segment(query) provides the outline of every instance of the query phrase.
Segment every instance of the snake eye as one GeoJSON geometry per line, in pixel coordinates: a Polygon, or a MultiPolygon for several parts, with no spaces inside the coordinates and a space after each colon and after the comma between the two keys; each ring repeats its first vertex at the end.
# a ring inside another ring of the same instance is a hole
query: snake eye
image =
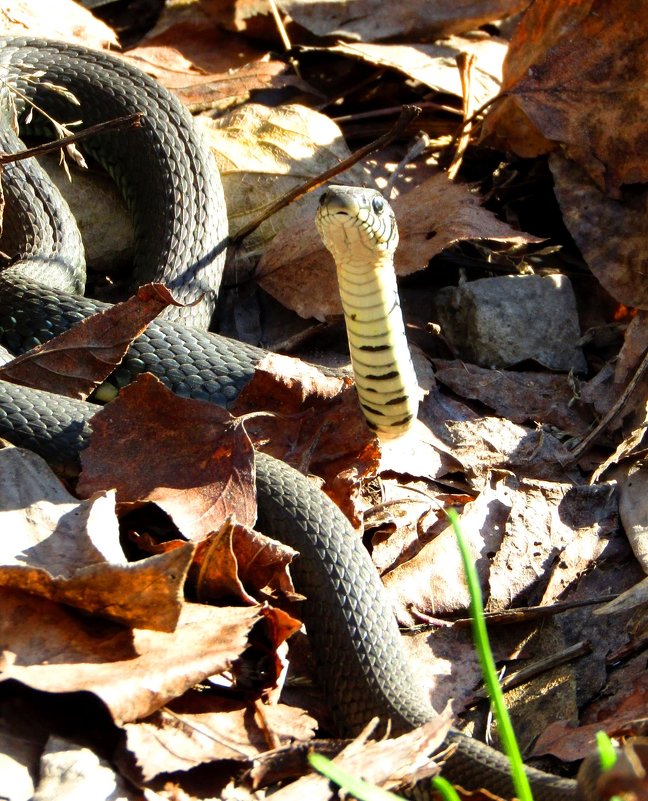
{"type": "Polygon", "coordinates": [[[327,192],[325,190],[320,196],[318,201],[320,206],[323,206],[326,201],[327,192]]]}
{"type": "Polygon", "coordinates": [[[383,211],[385,206],[385,202],[383,198],[379,196],[375,196],[372,201],[372,207],[375,213],[379,215],[383,211]]]}

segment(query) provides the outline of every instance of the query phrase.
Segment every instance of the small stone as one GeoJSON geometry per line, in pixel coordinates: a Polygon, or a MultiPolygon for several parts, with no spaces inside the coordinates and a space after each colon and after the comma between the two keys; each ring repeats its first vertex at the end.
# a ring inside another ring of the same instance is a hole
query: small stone
{"type": "Polygon", "coordinates": [[[582,350],[577,344],[581,336],[575,298],[570,281],[563,275],[554,274],[545,276],[531,275],[484,278],[455,287],[446,287],[437,293],[433,306],[433,321],[440,324],[443,335],[460,359],[485,367],[507,368],[527,360],[532,360],[552,370],[586,372],[587,366],[582,350]]]}

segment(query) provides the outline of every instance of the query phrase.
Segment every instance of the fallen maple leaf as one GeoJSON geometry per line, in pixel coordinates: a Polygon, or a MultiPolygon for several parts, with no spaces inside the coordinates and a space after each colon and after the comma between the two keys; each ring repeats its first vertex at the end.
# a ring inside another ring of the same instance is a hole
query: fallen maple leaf
{"type": "Polygon", "coordinates": [[[546,140],[563,145],[567,155],[578,162],[601,189],[617,197],[621,184],[646,182],[648,178],[648,153],[645,134],[646,96],[644,87],[648,76],[648,62],[645,57],[645,7],[641,0],[618,5],[601,0],[591,0],[567,3],[562,0],[540,0],[530,5],[515,30],[504,66],[503,91],[507,96],[487,121],[486,130],[497,130],[513,150],[528,157],[547,150],[529,151],[528,132],[532,128],[546,140]],[[528,123],[522,126],[519,114],[511,113],[513,107],[522,111],[528,123]]]}
{"type": "Polygon", "coordinates": [[[240,416],[259,410],[270,411],[272,415],[252,415],[245,424],[257,448],[287,462],[303,473],[312,472],[324,479],[323,488],[352,521],[359,524],[364,503],[360,500],[361,479],[375,474],[379,457],[379,442],[366,425],[360,410],[355,390],[346,380],[325,375],[314,366],[276,354],[269,354],[256,366],[255,375],[242,391],[231,409],[240,416]]]}
{"type": "Polygon", "coordinates": [[[185,537],[198,540],[219,528],[231,514],[240,522],[253,525],[256,517],[253,446],[243,428],[226,411],[211,403],[178,397],[150,374],[143,374],[121,392],[118,397],[94,416],[92,441],[81,457],[82,471],[78,486],[79,493],[85,497],[106,488],[116,488],[118,502],[124,504],[155,503],[169,515],[185,537]]]}

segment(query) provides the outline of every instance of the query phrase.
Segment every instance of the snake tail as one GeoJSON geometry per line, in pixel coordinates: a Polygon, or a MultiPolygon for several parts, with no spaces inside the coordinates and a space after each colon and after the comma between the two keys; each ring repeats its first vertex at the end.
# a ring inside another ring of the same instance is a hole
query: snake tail
{"type": "Polygon", "coordinates": [[[335,259],[340,295],[344,313],[350,352],[360,406],[369,426],[382,437],[397,437],[410,429],[417,415],[420,392],[406,337],[392,257],[399,241],[395,218],[390,206],[377,191],[357,187],[331,186],[322,194],[316,220],[317,226],[325,245],[335,259]]]}

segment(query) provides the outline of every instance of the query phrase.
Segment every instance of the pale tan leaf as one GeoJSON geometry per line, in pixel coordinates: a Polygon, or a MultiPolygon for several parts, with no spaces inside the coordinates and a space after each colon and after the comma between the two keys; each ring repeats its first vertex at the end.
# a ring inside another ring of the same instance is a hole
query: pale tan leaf
{"type": "Polygon", "coordinates": [[[477,109],[497,95],[500,89],[503,63],[508,44],[503,40],[477,33],[469,37],[451,36],[437,44],[369,44],[361,42],[340,44],[328,50],[363,59],[375,65],[395,69],[436,91],[462,97],[462,85],[456,58],[461,52],[475,56],[471,86],[473,96],[469,101],[477,109]]]}
{"type": "Polygon", "coordinates": [[[126,561],[120,544],[114,492],[98,493],[86,501],[78,501],[66,491],[44,461],[32,452],[16,448],[0,450],[0,509],[4,530],[12,535],[0,538],[0,586],[18,589],[129,625],[173,632],[180,614],[183,584],[193,555],[193,545],[186,544],[172,552],[130,563],[126,561]]]}
{"type": "Polygon", "coordinates": [[[0,0],[0,33],[18,35],[28,33],[52,39],[61,39],[67,41],[74,41],[99,49],[106,47],[118,47],[118,40],[113,30],[94,16],[91,12],[72,0],[51,0],[35,3],[31,0],[0,0]]]}
{"type": "Polygon", "coordinates": [[[433,3],[428,0],[410,0],[406,3],[389,1],[378,6],[371,0],[330,0],[324,4],[319,0],[279,0],[278,5],[293,19],[301,25],[319,36],[342,36],[353,40],[370,41],[399,37],[429,38],[464,31],[473,30],[488,22],[502,19],[517,12],[527,5],[523,0],[439,0],[433,3]]]}
{"type": "MultiPolygon", "coordinates": [[[[296,186],[330,168],[350,154],[338,126],[328,117],[298,104],[287,105],[274,109],[256,104],[248,104],[215,121],[201,119],[201,126],[214,153],[222,176],[227,202],[231,233],[235,234],[241,227],[264,211],[277,198],[296,186]]],[[[309,207],[308,219],[314,218],[313,195],[275,215],[247,238],[243,246],[248,254],[258,251],[282,229],[291,230],[293,238],[300,228],[301,212],[295,210],[307,202],[309,207]]],[[[347,172],[342,181],[354,182],[347,172]]]]}

